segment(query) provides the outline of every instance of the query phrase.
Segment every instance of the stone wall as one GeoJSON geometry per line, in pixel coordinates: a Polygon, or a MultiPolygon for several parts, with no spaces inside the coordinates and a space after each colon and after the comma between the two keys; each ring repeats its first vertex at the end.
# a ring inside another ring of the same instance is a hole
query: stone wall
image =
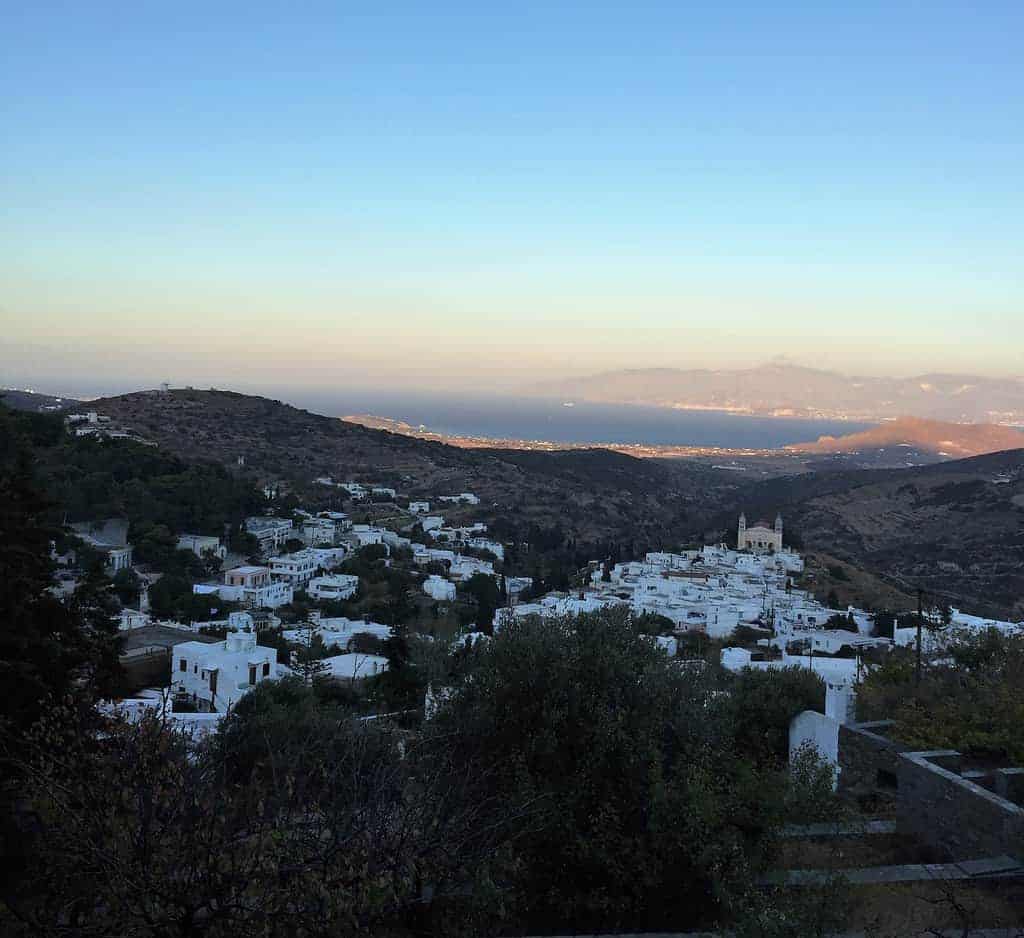
{"type": "Polygon", "coordinates": [[[907,752],[897,755],[898,798],[897,831],[914,837],[945,855],[956,860],[995,856],[1006,854],[1024,859],[1024,808],[958,775],[961,754],[953,751],[907,752]]]}
{"type": "Polygon", "coordinates": [[[887,791],[895,792],[898,776],[898,757],[902,747],[879,733],[892,725],[892,721],[876,722],[844,725],[839,726],[838,753],[838,791],[853,798],[874,795],[887,791]]]}

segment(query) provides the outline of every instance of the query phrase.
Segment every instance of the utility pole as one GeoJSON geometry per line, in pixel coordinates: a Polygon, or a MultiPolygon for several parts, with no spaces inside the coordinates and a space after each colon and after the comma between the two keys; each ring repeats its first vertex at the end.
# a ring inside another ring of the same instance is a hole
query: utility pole
{"type": "Polygon", "coordinates": [[[918,599],[917,626],[916,639],[916,684],[920,685],[921,681],[922,667],[922,637],[923,615],[923,589],[917,589],[918,599]]]}

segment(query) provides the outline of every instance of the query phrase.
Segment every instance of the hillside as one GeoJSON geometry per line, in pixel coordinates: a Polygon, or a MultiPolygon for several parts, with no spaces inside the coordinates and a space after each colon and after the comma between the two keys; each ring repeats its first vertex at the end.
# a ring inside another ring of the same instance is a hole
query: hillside
{"type": "MultiPolygon", "coordinates": [[[[820,551],[875,572],[907,592],[921,587],[954,604],[981,613],[1024,619],[1024,453],[1023,449],[922,467],[899,470],[815,473],[765,481],[738,493],[748,514],[767,514],[781,509],[790,531],[799,536],[806,549],[820,551]]],[[[723,526],[735,524],[732,516],[719,516],[718,523],[723,526]]]]}
{"type": "Polygon", "coordinates": [[[748,369],[641,369],[617,371],[585,377],[548,382],[534,389],[539,393],[572,400],[649,405],[687,409],[711,409],[763,415],[848,418],[868,421],[885,420],[908,414],[922,418],[955,422],[1024,424],[1024,381],[1016,378],[989,378],[973,375],[928,374],[907,378],[857,376],[775,362],[748,369]]]}
{"type": "Polygon", "coordinates": [[[908,417],[903,417],[860,432],[839,437],[823,436],[813,443],[794,444],[786,447],[788,451],[807,454],[861,453],[868,451],[905,447],[946,457],[962,458],[1024,447],[1024,432],[1008,427],[989,424],[959,424],[908,417]]]}
{"type": "Polygon", "coordinates": [[[11,409],[43,413],[55,413],[81,406],[82,402],[74,399],[45,394],[33,391],[8,388],[0,388],[0,401],[11,409]]]}
{"type": "Polygon", "coordinates": [[[633,540],[663,546],[684,538],[692,528],[695,506],[715,503],[719,475],[696,465],[670,466],[603,450],[575,451],[571,453],[514,453],[506,451],[467,450],[362,426],[315,414],[274,400],[224,391],[175,390],[169,393],[141,392],[95,401],[94,408],[185,459],[210,459],[257,483],[282,480],[308,500],[329,500],[332,490],[311,484],[319,476],[394,484],[403,492],[422,497],[469,490],[482,497],[482,510],[495,515],[512,513],[525,524],[557,525],[585,541],[633,540]]]}
{"type": "Polygon", "coordinates": [[[719,472],[687,460],[640,459],[600,449],[557,452],[468,450],[364,427],[315,414],[276,401],[228,392],[183,390],[168,394],[136,393],[95,402],[95,409],[127,424],[172,453],[189,460],[212,459],[252,482],[284,480],[310,504],[329,504],[334,491],[311,483],[318,476],[393,483],[410,496],[421,497],[470,490],[483,499],[473,516],[519,529],[557,527],[585,548],[614,542],[639,550],[676,546],[708,536],[732,535],[739,510],[756,515],[784,512],[788,530],[800,536],[807,549],[844,561],[882,577],[909,595],[919,584],[972,611],[1024,616],[1024,449],[908,469],[813,472],[752,483],[737,472],[719,472]]]}

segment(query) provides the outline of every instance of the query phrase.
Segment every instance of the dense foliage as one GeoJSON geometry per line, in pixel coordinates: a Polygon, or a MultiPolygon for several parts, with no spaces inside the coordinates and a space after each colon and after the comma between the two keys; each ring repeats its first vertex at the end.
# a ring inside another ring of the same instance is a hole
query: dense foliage
{"type": "MultiPolygon", "coordinates": [[[[368,691],[396,709],[419,709],[428,684],[446,701],[428,722],[360,718],[365,696],[335,682],[300,677],[262,685],[243,699],[213,734],[195,739],[158,714],[133,723],[93,706],[117,684],[117,646],[111,614],[115,594],[137,588],[128,576],[113,584],[94,567],[68,602],[49,593],[55,493],[79,471],[101,514],[127,512],[144,552],[169,568],[150,598],[177,611],[196,563],[170,547],[179,525],[210,531],[248,510],[248,494],[217,471],[182,466],[142,447],[124,448],[125,468],[105,444],[67,440],[49,421],[0,412],[0,665],[6,685],[2,706],[4,851],[17,870],[0,886],[0,932],[23,936],[219,936],[468,935],[541,928],[673,928],[792,921],[754,882],[775,854],[775,831],[795,806],[820,805],[828,780],[811,757],[792,782],[781,768],[781,740],[792,714],[816,703],[820,685],[788,673],[731,676],[706,663],[671,660],[644,631],[653,625],[613,611],[561,620],[527,619],[469,647],[425,639],[400,624],[382,648],[391,666],[368,691]],[[215,510],[192,484],[199,478],[226,496],[215,510]],[[43,453],[42,480],[33,473],[31,452],[43,453]]],[[[369,602],[388,593],[387,621],[401,622],[409,583],[370,550],[358,558],[369,602]]],[[[467,588],[479,610],[497,598],[472,579],[467,588]]]]}
{"type": "Polygon", "coordinates": [[[944,637],[942,654],[925,657],[920,684],[916,682],[915,656],[911,649],[897,650],[869,674],[858,693],[858,710],[863,719],[894,719],[893,733],[901,742],[918,749],[954,749],[970,754],[1024,764],[1024,634],[1006,635],[992,629],[977,634],[957,630],[944,637]]]}

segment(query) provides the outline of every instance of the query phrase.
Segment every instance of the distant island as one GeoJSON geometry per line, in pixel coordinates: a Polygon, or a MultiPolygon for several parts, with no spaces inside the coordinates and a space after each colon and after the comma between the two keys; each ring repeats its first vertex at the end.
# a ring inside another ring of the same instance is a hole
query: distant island
{"type": "Polygon", "coordinates": [[[909,414],[920,418],[958,423],[987,423],[1005,425],[1024,425],[1024,378],[995,378],[958,374],[928,374],[905,378],[853,376],[774,361],[750,369],[636,369],[613,371],[580,378],[559,379],[531,387],[530,393],[566,400],[641,405],[687,410],[712,410],[758,416],[840,419],[868,422],[886,421],[909,414]]]}

